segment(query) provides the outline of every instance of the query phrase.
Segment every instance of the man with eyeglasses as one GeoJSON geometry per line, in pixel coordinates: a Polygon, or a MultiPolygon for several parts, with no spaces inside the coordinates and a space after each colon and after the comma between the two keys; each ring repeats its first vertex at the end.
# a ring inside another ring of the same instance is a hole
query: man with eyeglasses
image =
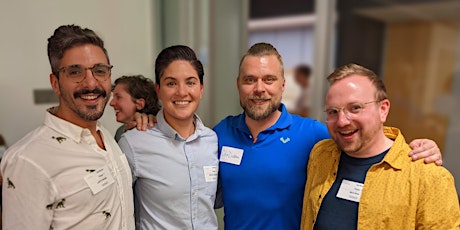
{"type": "Polygon", "coordinates": [[[301,229],[458,229],[460,224],[460,209],[453,177],[445,168],[430,164],[426,165],[421,161],[413,162],[406,156],[411,149],[397,128],[383,127],[389,111],[391,102],[387,99],[384,83],[372,71],[355,64],[348,64],[337,69],[327,78],[331,86],[326,97],[326,125],[333,140],[324,140],[315,145],[310,155],[304,199],[301,229]]]}
{"type": "Polygon", "coordinates": [[[111,94],[111,65],[102,39],[91,30],[74,25],[68,25],[57,28],[48,40],[48,55],[51,66],[50,83],[59,100],[59,106],[47,110],[43,125],[31,132],[7,150],[1,164],[1,171],[4,178],[3,187],[3,229],[104,229],[129,230],[134,229],[132,182],[131,174],[126,158],[111,135],[98,121],[102,114],[111,94]]]}

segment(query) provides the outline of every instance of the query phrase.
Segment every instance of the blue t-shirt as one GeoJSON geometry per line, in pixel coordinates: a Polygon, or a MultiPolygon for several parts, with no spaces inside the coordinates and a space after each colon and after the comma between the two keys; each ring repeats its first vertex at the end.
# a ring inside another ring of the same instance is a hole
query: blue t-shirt
{"type": "Polygon", "coordinates": [[[253,143],[253,138],[245,122],[245,117],[244,113],[237,116],[229,116],[219,123],[214,129],[218,135],[219,149],[219,158],[223,147],[232,147],[243,151],[241,161],[239,165],[220,161],[219,167],[220,183],[223,194],[225,230],[242,229],[300,229],[300,223],[307,166],[310,152],[313,146],[319,141],[330,137],[324,124],[311,119],[289,114],[283,104],[279,109],[282,113],[277,122],[271,127],[259,133],[256,143],[253,143]]]}
{"type": "Polygon", "coordinates": [[[315,230],[340,229],[357,229],[358,211],[359,202],[355,202],[336,197],[343,179],[364,184],[367,172],[371,166],[382,161],[389,149],[378,155],[367,158],[357,158],[349,156],[343,152],[341,154],[338,168],[337,177],[332,186],[324,198],[319,211],[314,227],[315,230]]]}

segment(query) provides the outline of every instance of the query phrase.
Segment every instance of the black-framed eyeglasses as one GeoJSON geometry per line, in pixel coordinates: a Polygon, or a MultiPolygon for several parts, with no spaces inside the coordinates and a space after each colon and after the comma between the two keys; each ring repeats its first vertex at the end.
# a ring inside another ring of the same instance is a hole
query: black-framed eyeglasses
{"type": "Polygon", "coordinates": [[[363,103],[358,102],[347,104],[346,106],[339,108],[327,108],[325,109],[326,117],[326,122],[336,122],[338,119],[340,111],[343,111],[344,114],[347,119],[350,120],[357,118],[361,113],[364,109],[367,104],[376,103],[376,102],[380,102],[383,100],[374,100],[376,101],[372,101],[363,103]]]}
{"type": "Polygon", "coordinates": [[[83,67],[80,65],[72,65],[60,68],[58,71],[59,73],[63,73],[70,79],[74,82],[77,83],[81,82],[86,78],[87,72],[86,70],[91,70],[92,74],[96,80],[101,81],[105,81],[109,78],[111,74],[111,70],[113,67],[112,65],[98,64],[93,65],[95,66],[89,67],[83,67]]]}

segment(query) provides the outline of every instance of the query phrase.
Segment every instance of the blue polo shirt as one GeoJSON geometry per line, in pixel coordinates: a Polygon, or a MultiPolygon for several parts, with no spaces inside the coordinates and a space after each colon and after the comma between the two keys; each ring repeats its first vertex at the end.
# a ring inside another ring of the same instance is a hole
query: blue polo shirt
{"type": "Polygon", "coordinates": [[[245,113],[235,116],[230,116],[221,121],[214,129],[218,136],[220,162],[219,166],[220,184],[223,195],[225,230],[240,229],[299,229],[300,225],[304,190],[308,160],[311,149],[318,141],[330,138],[325,125],[317,121],[311,119],[289,114],[283,104],[279,109],[282,113],[277,122],[271,127],[259,133],[256,143],[253,143],[253,138],[245,122],[245,113]],[[233,163],[223,162],[221,157],[223,148],[227,150],[232,148],[232,157],[238,161],[233,163]]]}

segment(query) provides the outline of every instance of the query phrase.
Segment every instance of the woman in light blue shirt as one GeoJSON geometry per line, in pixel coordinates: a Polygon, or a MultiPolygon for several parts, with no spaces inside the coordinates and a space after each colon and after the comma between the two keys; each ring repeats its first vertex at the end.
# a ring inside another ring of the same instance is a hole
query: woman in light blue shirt
{"type": "Polygon", "coordinates": [[[213,209],[217,185],[218,163],[217,152],[218,146],[216,133],[204,126],[200,119],[195,113],[201,100],[204,87],[203,80],[204,73],[202,64],[197,58],[195,52],[189,46],[170,46],[159,53],[155,63],[155,88],[164,108],[157,113],[157,123],[154,128],[149,128],[146,132],[133,129],[125,133],[119,141],[119,145],[127,157],[133,174],[135,201],[136,229],[217,229],[217,219],[213,209]]]}

